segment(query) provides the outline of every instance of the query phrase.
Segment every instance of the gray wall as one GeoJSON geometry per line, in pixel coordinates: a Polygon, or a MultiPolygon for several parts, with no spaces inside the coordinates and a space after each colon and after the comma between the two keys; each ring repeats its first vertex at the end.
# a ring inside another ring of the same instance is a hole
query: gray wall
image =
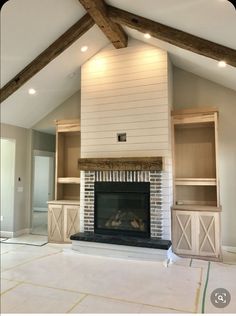
{"type": "Polygon", "coordinates": [[[51,152],[55,152],[56,140],[54,135],[49,134],[33,130],[32,133],[32,150],[38,150],[51,152]]]}
{"type": "Polygon", "coordinates": [[[16,157],[14,179],[15,183],[14,198],[14,207],[13,214],[7,214],[4,218],[3,222],[1,222],[1,231],[17,232],[31,227],[31,195],[32,181],[31,176],[32,156],[33,150],[37,150],[55,152],[55,135],[46,134],[47,130],[51,134],[55,133],[55,120],[60,119],[71,119],[80,117],[80,91],[79,91],[76,93],[38,123],[33,127],[36,129],[41,131],[41,132],[5,124],[1,124],[1,137],[13,139],[16,141],[16,157]],[[17,187],[23,187],[23,192],[18,192],[17,187]],[[19,177],[22,181],[17,181],[19,177]]]}
{"type": "Polygon", "coordinates": [[[14,227],[13,228],[14,218],[14,207],[15,185],[15,140],[1,138],[1,161],[0,159],[1,165],[1,186],[0,184],[1,193],[0,197],[1,203],[1,217],[3,217],[3,221],[1,223],[1,231],[13,231],[14,227]]]}
{"type": "Polygon", "coordinates": [[[55,134],[56,130],[55,125],[55,120],[66,119],[72,119],[79,118],[80,116],[80,106],[81,102],[80,95],[80,91],[77,91],[77,92],[60,105],[54,110],[36,124],[32,127],[33,129],[47,133],[54,134],[55,134]]]}
{"type": "Polygon", "coordinates": [[[236,91],[229,89],[177,68],[174,68],[174,107],[177,108],[189,107],[208,106],[215,106],[219,108],[219,166],[220,188],[220,193],[222,209],[222,241],[223,245],[236,247],[236,91]]]}
{"type": "Polygon", "coordinates": [[[29,205],[30,191],[30,172],[31,168],[30,151],[30,131],[24,128],[17,127],[5,124],[1,124],[1,137],[6,138],[14,139],[16,143],[16,151],[15,168],[14,179],[15,183],[14,202],[14,215],[7,217],[12,223],[8,223],[3,221],[2,224],[1,230],[11,231],[15,232],[30,227],[29,205]],[[18,192],[18,188],[23,187],[23,192],[18,192]]]}

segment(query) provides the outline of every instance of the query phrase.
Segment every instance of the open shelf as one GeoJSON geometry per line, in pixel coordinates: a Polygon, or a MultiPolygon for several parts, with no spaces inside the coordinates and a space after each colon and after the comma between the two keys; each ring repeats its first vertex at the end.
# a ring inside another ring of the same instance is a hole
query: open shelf
{"type": "Polygon", "coordinates": [[[216,155],[217,137],[216,133],[217,129],[217,113],[212,111],[200,113],[199,111],[193,112],[177,111],[177,114],[173,116],[174,137],[173,141],[174,157],[174,206],[185,205],[194,205],[206,207],[210,206],[213,207],[219,206],[218,182],[217,171],[217,162],[216,155]]]}
{"type": "Polygon", "coordinates": [[[216,186],[216,178],[175,178],[175,185],[180,185],[199,186],[216,186]]]}
{"type": "Polygon", "coordinates": [[[66,133],[64,132],[62,133],[58,133],[58,149],[57,147],[58,153],[58,175],[57,173],[58,178],[75,177],[79,178],[80,176],[80,171],[78,167],[78,160],[80,157],[80,133],[76,132],[70,132],[66,133]]]}
{"type": "Polygon", "coordinates": [[[175,205],[187,205],[185,204],[192,205],[215,206],[217,206],[217,193],[216,186],[196,185],[177,185],[175,189],[175,205]]]}
{"type": "Polygon", "coordinates": [[[64,120],[60,121],[57,121],[57,135],[56,176],[56,193],[55,200],[64,200],[79,201],[80,197],[80,170],[78,167],[78,160],[80,157],[80,125],[78,120],[64,120]]]}
{"type": "Polygon", "coordinates": [[[60,177],[57,179],[57,183],[66,184],[80,184],[80,178],[78,177],[60,177]]]}
{"type": "Polygon", "coordinates": [[[58,184],[57,187],[57,199],[60,200],[70,200],[74,201],[75,200],[79,200],[80,198],[80,186],[79,184],[69,183],[65,183],[63,184],[58,184]]]}
{"type": "Polygon", "coordinates": [[[198,205],[190,204],[187,204],[183,205],[176,205],[172,207],[172,210],[180,210],[193,211],[197,211],[214,212],[219,212],[221,211],[221,207],[205,205],[198,205]]]}
{"type": "Polygon", "coordinates": [[[216,178],[215,137],[215,131],[214,126],[205,126],[197,129],[196,124],[193,128],[189,123],[186,127],[184,124],[184,128],[175,127],[175,148],[174,146],[175,154],[175,178],[205,178],[209,179],[216,178]]]}

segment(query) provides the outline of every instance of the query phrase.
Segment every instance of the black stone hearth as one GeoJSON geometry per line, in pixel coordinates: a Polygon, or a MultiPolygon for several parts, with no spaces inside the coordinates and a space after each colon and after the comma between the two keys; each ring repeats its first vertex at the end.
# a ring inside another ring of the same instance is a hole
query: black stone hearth
{"type": "Polygon", "coordinates": [[[85,233],[78,233],[71,236],[70,238],[72,241],[75,240],[79,241],[92,242],[103,243],[120,245],[131,246],[147,248],[159,249],[168,250],[171,246],[171,241],[169,240],[163,240],[155,238],[144,238],[129,236],[104,235],[99,234],[95,234],[91,232],[87,232],[85,233]]]}

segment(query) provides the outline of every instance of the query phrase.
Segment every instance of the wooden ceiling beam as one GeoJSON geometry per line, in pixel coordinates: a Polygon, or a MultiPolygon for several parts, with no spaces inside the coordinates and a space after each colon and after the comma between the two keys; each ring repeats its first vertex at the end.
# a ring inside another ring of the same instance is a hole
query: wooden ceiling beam
{"type": "Polygon", "coordinates": [[[90,15],[109,40],[111,41],[115,48],[120,49],[118,48],[123,48],[127,47],[128,42],[128,38],[126,34],[122,28],[119,24],[115,23],[108,18],[107,11],[107,7],[106,3],[102,0],[79,0],[79,1],[90,15]]]}
{"type": "Polygon", "coordinates": [[[109,17],[113,22],[118,23],[139,31],[143,33],[149,33],[153,37],[171,44],[181,48],[209,58],[214,59],[218,61],[224,60],[228,64],[236,68],[236,50],[218,44],[204,39],[190,34],[180,30],[170,27],[134,14],[111,6],[107,7],[109,17]]]}
{"type": "Polygon", "coordinates": [[[54,59],[62,53],[85,33],[94,25],[94,21],[89,14],[86,14],[55,41],[38,56],[19,73],[3,87],[0,91],[0,102],[3,102],[5,100],[25,83],[41,70],[54,59]]]}

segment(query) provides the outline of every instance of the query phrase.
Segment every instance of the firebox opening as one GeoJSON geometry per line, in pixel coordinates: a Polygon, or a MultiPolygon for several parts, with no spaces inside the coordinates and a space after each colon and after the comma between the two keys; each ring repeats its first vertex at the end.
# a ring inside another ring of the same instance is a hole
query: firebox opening
{"type": "Polygon", "coordinates": [[[133,236],[150,238],[150,182],[95,182],[95,228],[94,226],[95,233],[133,236]]]}

